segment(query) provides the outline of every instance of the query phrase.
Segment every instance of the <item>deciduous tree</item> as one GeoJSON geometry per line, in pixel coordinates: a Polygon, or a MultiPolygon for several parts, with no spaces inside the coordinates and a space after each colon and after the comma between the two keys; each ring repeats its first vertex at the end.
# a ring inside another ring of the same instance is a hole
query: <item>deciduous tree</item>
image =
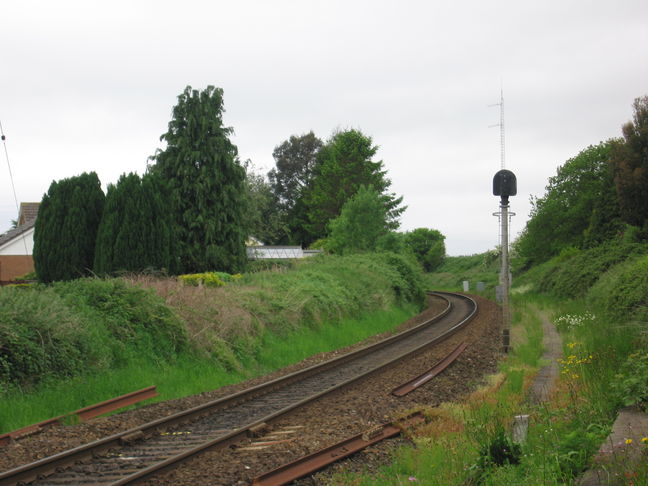
{"type": "Polygon", "coordinates": [[[249,230],[249,236],[252,236],[266,244],[277,244],[288,239],[289,233],[286,223],[279,208],[271,186],[262,175],[255,172],[250,161],[246,161],[245,165],[246,173],[246,193],[248,201],[247,204],[248,209],[246,213],[247,223],[249,230]]]}
{"type": "Polygon", "coordinates": [[[330,222],[330,235],[325,242],[325,248],[335,253],[344,254],[357,252],[375,251],[378,240],[389,233],[389,223],[387,219],[387,211],[383,199],[379,193],[370,186],[361,185],[355,195],[345,203],[339,216],[330,222]]]}
{"type": "Polygon", "coordinates": [[[386,176],[382,161],[372,160],[379,148],[373,145],[372,139],[358,130],[351,129],[335,133],[327,143],[319,151],[318,160],[311,183],[303,198],[308,218],[307,228],[313,240],[326,236],[328,222],[339,216],[345,203],[357,193],[361,185],[370,186],[379,193],[383,202],[389,229],[398,228],[398,218],[405,209],[401,204],[403,198],[387,192],[391,182],[386,176]]]}
{"type": "Polygon", "coordinates": [[[610,182],[609,156],[613,141],[607,141],[585,149],[558,169],[556,176],[550,178],[544,197],[532,200],[532,211],[525,229],[515,245],[517,252],[526,262],[526,266],[538,264],[556,255],[568,247],[583,248],[586,243],[586,236],[590,242],[594,236],[590,227],[600,229],[614,224],[615,212],[614,186],[610,182]],[[613,206],[601,208],[602,200],[613,206]]]}
{"type": "Polygon", "coordinates": [[[276,147],[273,152],[276,166],[268,174],[269,181],[275,200],[276,211],[286,231],[279,240],[274,241],[275,244],[284,243],[300,244],[309,242],[309,237],[306,228],[308,221],[306,208],[303,197],[311,182],[319,151],[324,144],[312,131],[299,136],[294,135],[276,147]]]}
{"type": "Polygon", "coordinates": [[[445,243],[444,245],[445,236],[437,230],[425,228],[418,228],[405,234],[405,241],[407,246],[414,254],[419,262],[427,272],[432,272],[443,263],[445,256],[445,243]]]}
{"type": "Polygon", "coordinates": [[[618,194],[621,214],[625,222],[637,226],[643,226],[648,219],[648,96],[636,98],[633,105],[634,109],[633,120],[625,124],[622,129],[624,139],[614,144],[611,155],[611,159],[614,167],[614,179],[618,194]]]}
{"type": "Polygon", "coordinates": [[[272,190],[278,201],[280,208],[288,212],[293,209],[311,179],[319,151],[323,145],[322,141],[311,131],[299,136],[294,135],[276,147],[273,152],[276,167],[269,171],[268,176],[272,190]]]}

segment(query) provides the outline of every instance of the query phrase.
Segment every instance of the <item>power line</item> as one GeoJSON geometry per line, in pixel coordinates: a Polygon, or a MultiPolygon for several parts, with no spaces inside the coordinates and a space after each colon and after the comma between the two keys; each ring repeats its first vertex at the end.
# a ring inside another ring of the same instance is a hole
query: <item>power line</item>
{"type": "MultiPolygon", "coordinates": [[[[10,163],[6,141],[6,137],[4,133],[1,121],[0,122],[0,137],[2,141],[4,148],[5,156],[9,174],[17,213],[19,214],[20,210],[16,191],[12,172],[10,163]]],[[[26,242],[24,232],[22,238],[25,250],[25,254],[28,255],[29,253],[26,242]]]]}

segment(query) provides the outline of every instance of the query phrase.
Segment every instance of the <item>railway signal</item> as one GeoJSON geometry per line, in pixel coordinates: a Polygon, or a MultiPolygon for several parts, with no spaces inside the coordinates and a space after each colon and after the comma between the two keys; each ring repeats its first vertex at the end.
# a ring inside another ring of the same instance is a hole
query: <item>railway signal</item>
{"type": "Polygon", "coordinates": [[[516,176],[510,170],[502,169],[496,173],[493,179],[493,195],[500,196],[500,213],[493,213],[500,217],[501,233],[501,264],[500,281],[502,308],[502,340],[503,350],[506,354],[510,348],[510,310],[509,301],[510,279],[509,252],[509,227],[510,217],[516,214],[509,212],[509,197],[517,195],[517,183],[516,176]]]}

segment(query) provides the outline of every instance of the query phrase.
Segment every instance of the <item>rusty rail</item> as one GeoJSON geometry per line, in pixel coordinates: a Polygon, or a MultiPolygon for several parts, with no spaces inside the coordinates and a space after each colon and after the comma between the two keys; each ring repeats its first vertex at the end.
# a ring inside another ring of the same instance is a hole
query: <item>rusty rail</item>
{"type": "Polygon", "coordinates": [[[366,432],[345,440],[275,469],[254,478],[251,486],[281,486],[302,477],[313,473],[332,463],[349,456],[375,443],[400,434],[403,429],[411,427],[425,421],[424,415],[418,412],[402,420],[381,425],[366,432]]]}
{"type": "Polygon", "coordinates": [[[451,364],[456,360],[467,347],[467,342],[464,341],[459,345],[448,355],[429,370],[404,384],[394,389],[391,393],[396,396],[400,397],[405,395],[416,389],[426,383],[446,369],[451,364]]]}
{"type": "MultiPolygon", "coordinates": [[[[244,402],[269,394],[271,390],[282,389],[292,383],[301,382],[325,370],[335,368],[342,363],[363,357],[424,329],[441,319],[451,312],[453,306],[447,296],[437,294],[448,302],[448,306],[442,313],[423,323],[388,339],[327,362],[316,365],[300,372],[296,372],[255,387],[198,406],[111,436],[5,472],[0,474],[0,486],[13,485],[32,480],[42,475],[48,475],[69,465],[101,453],[101,451],[129,444],[139,438],[159,436],[159,432],[182,423],[196,421],[197,417],[211,416],[218,410],[236,407],[244,402]]],[[[113,486],[130,484],[153,476],[161,471],[174,467],[187,458],[199,454],[207,449],[222,447],[237,441],[244,437],[249,429],[257,426],[262,422],[272,421],[283,414],[317,398],[379,369],[372,368],[346,382],[316,393],[266,415],[238,425],[225,426],[231,430],[222,435],[188,448],[181,446],[184,451],[138,470],[135,474],[129,472],[120,479],[115,478],[110,480],[113,486]]],[[[472,298],[455,293],[454,296],[468,302],[469,312],[461,322],[454,324],[440,335],[429,341],[421,343],[398,357],[393,358],[392,363],[435,343],[442,341],[469,322],[474,316],[478,307],[472,298]]]]}
{"type": "Polygon", "coordinates": [[[82,422],[90,419],[142,401],[157,396],[156,386],[152,386],[117,397],[77,410],[73,412],[43,421],[0,435],[0,446],[6,446],[14,440],[37,433],[53,425],[59,425],[65,422],[66,419],[76,416],[82,422]]]}

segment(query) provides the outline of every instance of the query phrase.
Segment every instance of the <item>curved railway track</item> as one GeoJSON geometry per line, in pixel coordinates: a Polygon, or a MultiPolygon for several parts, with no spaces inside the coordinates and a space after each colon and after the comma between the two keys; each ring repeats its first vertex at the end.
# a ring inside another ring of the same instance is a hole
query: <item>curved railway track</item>
{"type": "Polygon", "coordinates": [[[434,293],[447,301],[447,307],[441,314],[417,326],[377,343],[340,357],[246,390],[135,428],[5,472],[0,474],[0,486],[23,484],[68,486],[66,485],[97,484],[114,486],[132,484],[173,466],[208,449],[225,446],[245,437],[256,428],[294,409],[443,340],[467,324],[477,313],[477,304],[471,298],[457,294],[434,293]]]}

